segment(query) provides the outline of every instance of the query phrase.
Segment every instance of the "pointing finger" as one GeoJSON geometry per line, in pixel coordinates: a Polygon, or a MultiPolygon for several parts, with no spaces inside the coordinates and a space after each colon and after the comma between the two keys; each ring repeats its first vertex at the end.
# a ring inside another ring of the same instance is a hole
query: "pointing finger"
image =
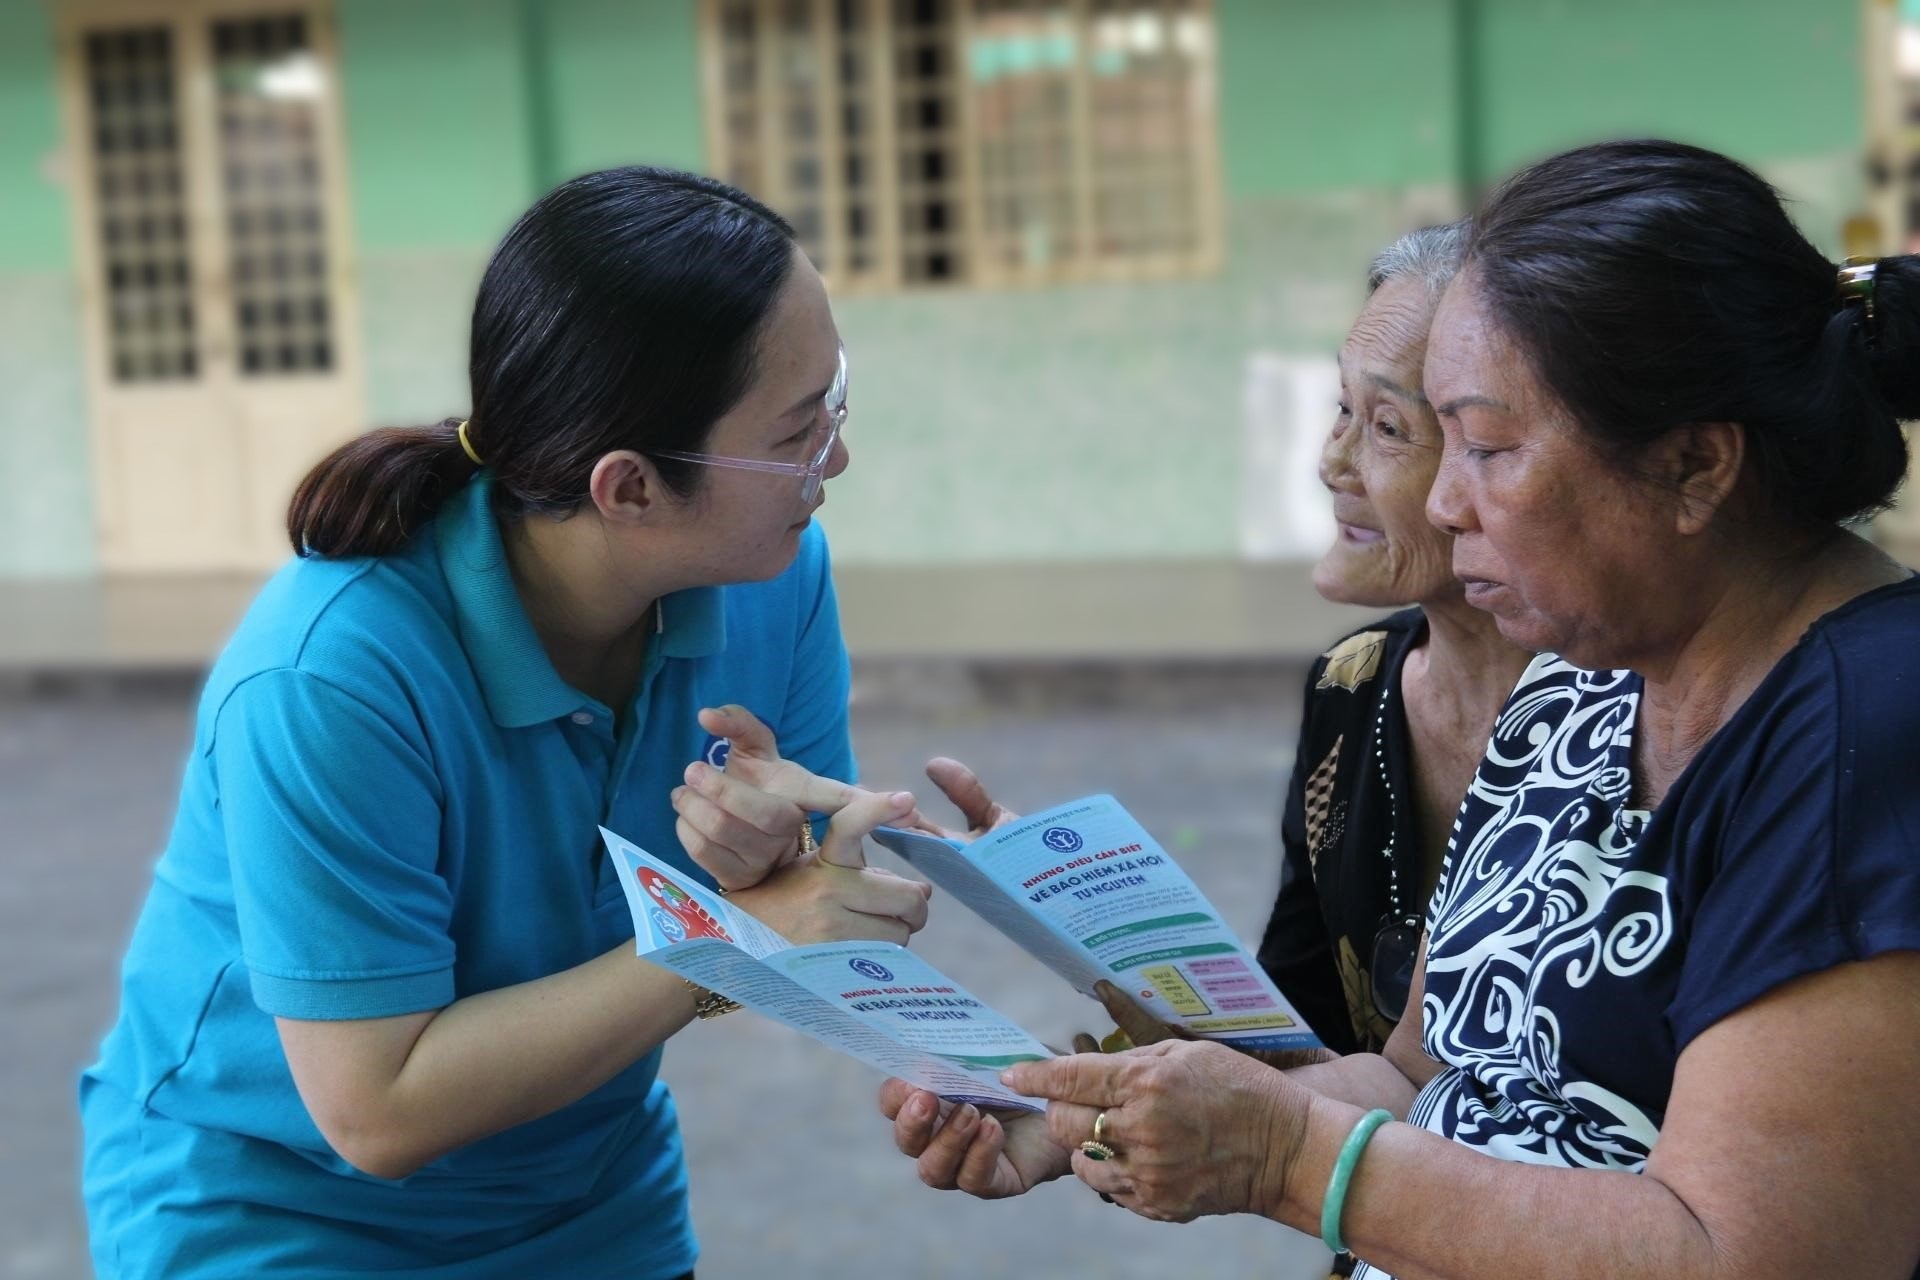
{"type": "Polygon", "coordinates": [[[822,862],[838,866],[857,869],[866,867],[861,841],[876,828],[904,815],[913,809],[914,797],[909,792],[857,793],[857,797],[833,816],[818,854],[822,862]]]}

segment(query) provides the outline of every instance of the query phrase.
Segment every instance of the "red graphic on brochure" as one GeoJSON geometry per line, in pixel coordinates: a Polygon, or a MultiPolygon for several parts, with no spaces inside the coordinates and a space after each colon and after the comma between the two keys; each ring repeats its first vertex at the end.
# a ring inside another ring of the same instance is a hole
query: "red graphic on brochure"
{"type": "Polygon", "coordinates": [[[734,941],[722,924],[709,912],[675,883],[651,869],[643,866],[636,869],[638,881],[648,896],[677,921],[684,930],[684,940],[709,937],[728,942],[734,941]]]}

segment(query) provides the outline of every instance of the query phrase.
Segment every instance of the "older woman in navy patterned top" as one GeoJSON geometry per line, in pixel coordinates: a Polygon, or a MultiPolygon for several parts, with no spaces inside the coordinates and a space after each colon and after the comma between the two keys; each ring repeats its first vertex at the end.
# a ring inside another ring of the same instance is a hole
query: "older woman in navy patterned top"
{"type": "Polygon", "coordinates": [[[977,1194],[1006,1194],[1068,1171],[1146,1217],[1255,1212],[1350,1245],[1368,1275],[1414,1280],[1477,1280],[1482,1276],[1904,1280],[1920,1271],[1920,755],[1920,581],[1846,527],[1889,500],[1907,467],[1900,420],[1920,416],[1920,258],[1835,269],[1795,229],[1767,184],[1725,156],[1648,141],[1586,147],[1521,172],[1476,217],[1466,265],[1435,316],[1424,379],[1446,439],[1428,515],[1454,537],[1454,570],[1511,641],[1541,652],[1509,699],[1456,823],[1408,1013],[1383,1052],[1281,1073],[1217,1045],[1172,1041],[1118,1055],[1085,1054],[1013,1068],[1009,1082],[1051,1102],[1045,1118],[1003,1121],[955,1110],[929,1135],[927,1098],[891,1081],[882,1099],[903,1149],[977,1194]]]}

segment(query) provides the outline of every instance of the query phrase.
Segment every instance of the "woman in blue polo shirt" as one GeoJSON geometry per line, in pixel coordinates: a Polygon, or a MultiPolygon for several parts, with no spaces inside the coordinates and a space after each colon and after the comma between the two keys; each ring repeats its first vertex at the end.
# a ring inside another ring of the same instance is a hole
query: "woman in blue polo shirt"
{"type": "MultiPolygon", "coordinates": [[[[82,1083],[84,1193],[101,1277],[381,1274],[440,1277],[610,1275],[659,1280],[690,1273],[695,1256],[674,1106],[656,1075],[663,1041],[722,1002],[634,956],[627,906],[595,831],[602,823],[688,870],[670,800],[688,779],[710,788],[734,706],[766,719],[796,763],[824,777],[851,777],[846,665],[823,538],[810,522],[825,478],[844,470],[845,361],[822,284],[781,219],[738,191],[692,175],[636,167],[581,177],[548,194],[513,227],[486,270],[473,316],[470,420],[361,436],[317,466],[289,512],[297,559],[267,585],[208,678],[175,825],[129,949],[119,1019],[82,1083]]],[[[860,835],[909,809],[911,796],[859,795],[834,818],[817,853],[801,854],[801,807],[760,792],[734,899],[795,940],[906,936],[926,920],[922,887],[861,866],[860,835]]]]}

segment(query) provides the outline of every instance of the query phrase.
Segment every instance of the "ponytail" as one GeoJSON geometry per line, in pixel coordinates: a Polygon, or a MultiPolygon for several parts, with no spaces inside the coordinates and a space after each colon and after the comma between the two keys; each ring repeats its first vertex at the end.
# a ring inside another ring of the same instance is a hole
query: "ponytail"
{"type": "Polygon", "coordinates": [[[377,429],[358,436],[333,451],[309,472],[293,495],[288,514],[288,533],[296,555],[341,558],[388,555],[400,549],[479,468],[460,445],[458,419],[449,419],[430,427],[377,429]]]}

